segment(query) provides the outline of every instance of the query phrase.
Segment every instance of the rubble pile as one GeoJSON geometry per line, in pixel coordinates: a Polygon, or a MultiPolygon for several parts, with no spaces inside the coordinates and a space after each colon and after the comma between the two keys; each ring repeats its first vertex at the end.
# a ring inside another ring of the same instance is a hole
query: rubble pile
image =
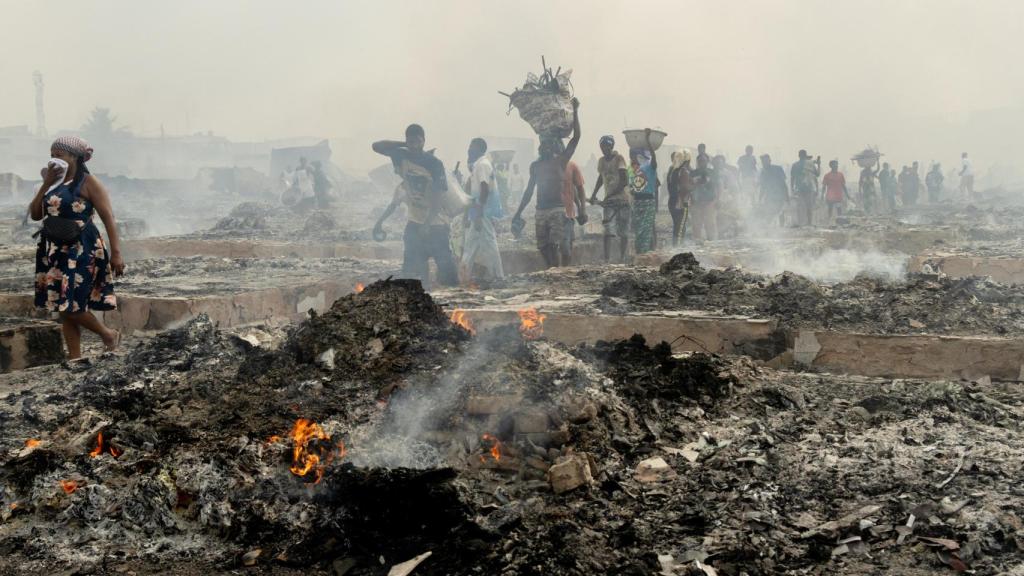
{"type": "Polygon", "coordinates": [[[267,220],[271,214],[276,211],[275,207],[265,202],[244,202],[234,207],[228,215],[218,221],[214,226],[213,230],[234,231],[259,231],[264,230],[268,227],[267,220]]]}
{"type": "Polygon", "coordinates": [[[342,226],[338,225],[339,212],[327,210],[315,210],[309,213],[299,213],[284,207],[261,202],[249,202],[238,203],[228,214],[209,229],[191,234],[188,238],[213,239],[270,239],[282,241],[298,241],[312,239],[330,240],[334,242],[363,241],[371,240],[373,219],[368,215],[363,215],[356,208],[343,214],[349,219],[356,219],[363,216],[363,225],[353,228],[351,221],[342,226]]]}
{"type": "Polygon", "coordinates": [[[1023,507],[1018,481],[1022,456],[1020,399],[989,383],[931,383],[779,373],[707,354],[673,356],[667,344],[650,345],[641,338],[569,348],[512,324],[478,333],[441,308],[413,281],[381,281],[340,299],[327,311],[295,326],[278,350],[268,350],[217,330],[204,316],[141,343],[126,354],[6,376],[0,401],[0,548],[3,573],[125,573],[206,574],[254,566],[269,574],[383,575],[407,560],[414,575],[527,574],[862,574],[897,570],[904,575],[967,569],[991,575],[1020,562],[1023,507]]]}

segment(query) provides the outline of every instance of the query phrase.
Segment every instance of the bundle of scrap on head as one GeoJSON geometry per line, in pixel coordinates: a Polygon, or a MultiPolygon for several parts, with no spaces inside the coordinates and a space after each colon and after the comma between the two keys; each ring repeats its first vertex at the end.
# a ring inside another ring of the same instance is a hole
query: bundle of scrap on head
{"type": "Polygon", "coordinates": [[[528,74],[526,82],[512,93],[498,92],[509,99],[509,113],[514,107],[522,117],[541,138],[567,138],[572,130],[573,109],[572,100],[571,70],[562,71],[560,67],[553,71],[547,67],[542,56],[542,74],[538,77],[532,73],[528,74]]]}

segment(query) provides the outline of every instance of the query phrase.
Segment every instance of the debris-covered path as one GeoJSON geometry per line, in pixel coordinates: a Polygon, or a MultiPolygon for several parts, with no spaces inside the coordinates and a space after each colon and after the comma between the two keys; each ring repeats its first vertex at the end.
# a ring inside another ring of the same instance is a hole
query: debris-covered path
{"type": "Polygon", "coordinates": [[[413,281],[378,282],[295,327],[277,350],[266,350],[220,331],[203,318],[140,343],[125,354],[4,375],[0,399],[3,574],[141,574],[388,574],[394,566],[425,554],[411,574],[931,574],[969,570],[977,574],[1019,573],[1024,563],[1022,478],[1024,396],[1014,386],[980,382],[899,381],[772,371],[746,360],[700,355],[679,357],[639,339],[569,349],[509,326],[474,335],[454,323],[413,281]]]}

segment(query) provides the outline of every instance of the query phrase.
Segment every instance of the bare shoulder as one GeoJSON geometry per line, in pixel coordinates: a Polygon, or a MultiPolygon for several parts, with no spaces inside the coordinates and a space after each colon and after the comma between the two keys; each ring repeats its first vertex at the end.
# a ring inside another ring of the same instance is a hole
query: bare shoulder
{"type": "Polygon", "coordinates": [[[100,181],[92,174],[87,174],[83,180],[82,191],[82,196],[91,201],[96,194],[105,194],[106,190],[100,181]]]}

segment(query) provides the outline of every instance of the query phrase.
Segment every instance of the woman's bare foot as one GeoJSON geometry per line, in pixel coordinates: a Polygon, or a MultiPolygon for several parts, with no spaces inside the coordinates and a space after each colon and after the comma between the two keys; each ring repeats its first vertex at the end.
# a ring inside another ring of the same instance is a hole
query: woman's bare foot
{"type": "Polygon", "coordinates": [[[105,351],[110,352],[117,350],[120,344],[121,334],[118,330],[109,330],[108,335],[103,338],[103,342],[105,347],[105,351]]]}

